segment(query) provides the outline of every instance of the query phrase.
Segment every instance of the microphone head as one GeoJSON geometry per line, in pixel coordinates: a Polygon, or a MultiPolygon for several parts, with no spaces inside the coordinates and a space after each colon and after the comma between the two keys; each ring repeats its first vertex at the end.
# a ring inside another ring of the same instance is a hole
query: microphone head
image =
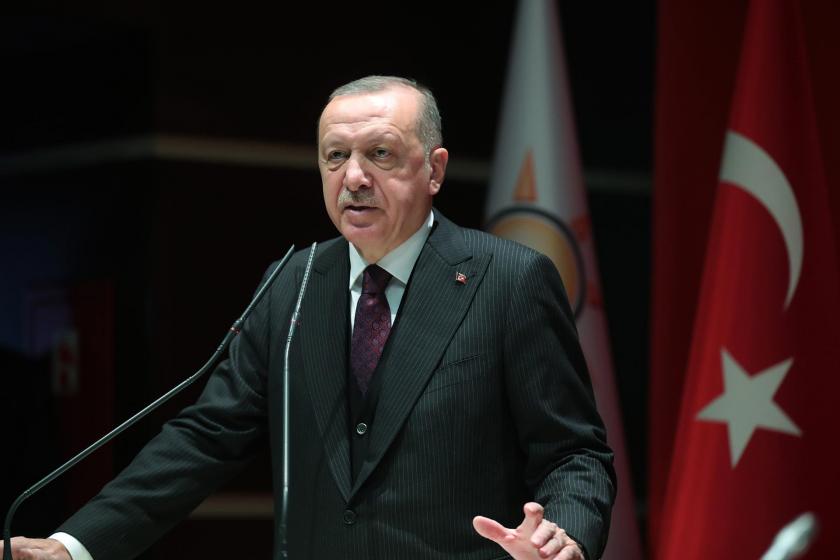
{"type": "Polygon", "coordinates": [[[806,551],[816,536],[819,526],[816,516],[811,511],[802,514],[778,532],[770,548],[764,555],[761,560],[789,560],[797,557],[806,551]]]}

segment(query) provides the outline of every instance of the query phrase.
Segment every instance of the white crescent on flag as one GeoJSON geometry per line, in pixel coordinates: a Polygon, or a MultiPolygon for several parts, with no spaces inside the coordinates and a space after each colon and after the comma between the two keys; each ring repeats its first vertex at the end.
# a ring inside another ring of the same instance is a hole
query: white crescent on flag
{"type": "Polygon", "coordinates": [[[769,154],[757,144],[748,138],[729,129],[726,139],[720,175],[720,179],[742,189],[756,198],[768,211],[778,226],[784,239],[789,260],[789,280],[785,308],[789,306],[796,289],[801,271],[803,256],[803,231],[801,218],[795,195],[784,173],[769,154]]]}

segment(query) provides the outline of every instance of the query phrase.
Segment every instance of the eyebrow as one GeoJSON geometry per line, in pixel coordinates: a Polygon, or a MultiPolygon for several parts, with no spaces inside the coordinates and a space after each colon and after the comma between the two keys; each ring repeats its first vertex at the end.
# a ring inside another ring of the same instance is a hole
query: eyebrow
{"type": "MultiPolygon", "coordinates": [[[[356,135],[356,140],[363,142],[368,142],[381,139],[396,140],[402,142],[402,136],[389,129],[380,129],[378,130],[373,130],[356,135]]],[[[334,141],[345,142],[347,139],[347,134],[340,131],[330,131],[325,134],[321,142],[330,141],[334,141]]]]}

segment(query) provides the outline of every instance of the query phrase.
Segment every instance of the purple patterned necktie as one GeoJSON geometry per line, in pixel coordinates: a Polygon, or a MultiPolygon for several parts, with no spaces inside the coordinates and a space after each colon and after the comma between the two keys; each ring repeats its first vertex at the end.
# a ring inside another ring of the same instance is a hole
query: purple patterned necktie
{"type": "Polygon", "coordinates": [[[351,370],[363,395],[367,392],[371,378],[376,367],[389,334],[391,326],[391,314],[385,294],[385,289],[392,275],[377,265],[370,265],[364,270],[362,292],[356,308],[351,348],[350,362],[351,370]]]}

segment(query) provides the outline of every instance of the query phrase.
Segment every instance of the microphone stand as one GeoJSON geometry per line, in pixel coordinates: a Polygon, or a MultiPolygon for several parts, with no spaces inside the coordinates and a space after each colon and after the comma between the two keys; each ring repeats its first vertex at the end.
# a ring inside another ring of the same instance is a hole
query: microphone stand
{"type": "Polygon", "coordinates": [[[260,288],[240,318],[234,322],[209,360],[195,373],[135,414],[52,472],[18,496],[9,509],[5,519],[3,533],[4,543],[3,560],[12,560],[11,539],[11,522],[18,507],[27,499],[84,459],[89,455],[106,444],[190,385],[207,372],[226,349],[235,336],[239,334],[246,319],[281,270],[291,257],[294,250],[293,244],[283,258],[260,288]]]}
{"type": "Polygon", "coordinates": [[[290,406],[289,365],[289,355],[292,338],[298,322],[300,308],[306,289],[316,249],[318,243],[313,243],[309,255],[294,311],[292,315],[285,348],[284,357],[283,392],[283,455],[282,478],[282,495],[280,517],[280,547],[282,558],[288,557],[287,543],[288,499],[289,489],[289,415],[290,406]]]}

